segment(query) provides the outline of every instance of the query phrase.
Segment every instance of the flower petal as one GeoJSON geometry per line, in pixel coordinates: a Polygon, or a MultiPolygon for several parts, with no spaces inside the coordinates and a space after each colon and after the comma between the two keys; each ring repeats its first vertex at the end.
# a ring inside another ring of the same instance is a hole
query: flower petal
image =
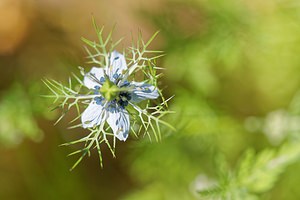
{"type": "Polygon", "coordinates": [[[126,141],[127,137],[128,137],[130,124],[129,116],[128,112],[124,109],[119,108],[117,109],[112,109],[109,111],[109,115],[107,119],[108,124],[109,124],[112,129],[114,134],[118,139],[122,141],[126,141]]]}
{"type": "Polygon", "coordinates": [[[103,68],[93,67],[84,77],[83,82],[86,87],[90,89],[95,89],[96,86],[101,86],[100,83],[101,76],[102,77],[104,77],[104,70],[103,68]]]}
{"type": "Polygon", "coordinates": [[[155,99],[159,97],[158,91],[156,87],[150,84],[142,82],[137,82],[133,81],[129,84],[135,86],[135,87],[132,91],[131,95],[131,99],[130,101],[134,103],[138,103],[144,100],[149,99],[155,99]]]}
{"type": "Polygon", "coordinates": [[[122,71],[127,69],[126,59],[125,59],[124,55],[115,50],[112,53],[111,51],[110,60],[110,64],[107,69],[107,75],[109,76],[110,80],[114,82],[116,77],[116,75],[118,75],[122,74],[122,71]],[[115,74],[115,78],[114,76],[115,74]]]}
{"type": "Polygon", "coordinates": [[[82,114],[81,119],[83,127],[84,128],[88,128],[96,126],[94,125],[99,125],[104,119],[104,113],[102,113],[106,110],[104,108],[101,104],[97,104],[97,102],[93,100],[92,101],[85,110],[82,114]]]}

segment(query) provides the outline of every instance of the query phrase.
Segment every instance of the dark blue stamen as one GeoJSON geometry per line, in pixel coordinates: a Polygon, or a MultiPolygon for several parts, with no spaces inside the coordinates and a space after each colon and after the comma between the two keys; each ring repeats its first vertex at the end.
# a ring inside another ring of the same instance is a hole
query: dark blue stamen
{"type": "Polygon", "coordinates": [[[94,94],[97,95],[101,93],[99,93],[100,87],[98,86],[93,87],[95,88],[94,94]]]}
{"type": "Polygon", "coordinates": [[[114,80],[115,79],[118,79],[120,75],[121,74],[117,74],[117,73],[113,75],[114,80]]]}
{"type": "Polygon", "coordinates": [[[101,77],[100,80],[101,83],[105,83],[105,78],[103,77],[101,77]]]}
{"type": "Polygon", "coordinates": [[[108,105],[110,107],[115,107],[116,101],[117,100],[112,100],[114,101],[110,101],[108,105]]]}
{"type": "Polygon", "coordinates": [[[129,92],[120,92],[119,97],[120,101],[119,99],[117,103],[118,103],[120,107],[124,109],[128,104],[128,100],[131,100],[131,94],[130,96],[129,92]]]}
{"type": "Polygon", "coordinates": [[[94,99],[96,102],[96,104],[101,105],[102,105],[102,101],[105,99],[102,97],[95,97],[94,99]]]}
{"type": "MultiPolygon", "coordinates": [[[[131,94],[128,92],[120,92],[117,99],[113,100],[108,103],[107,111],[113,111],[116,109],[117,103],[123,110],[128,105],[128,101],[131,100],[131,94]]],[[[101,96],[101,100],[100,102],[105,99],[102,97],[101,96]]],[[[95,98],[96,102],[98,101],[95,98]]]]}
{"type": "Polygon", "coordinates": [[[127,87],[131,84],[127,81],[124,81],[124,83],[119,87],[127,87]]]}
{"type": "MultiPolygon", "coordinates": [[[[125,91],[121,91],[116,99],[113,100],[109,102],[108,103],[107,111],[114,111],[119,104],[120,108],[125,109],[125,108],[128,104],[128,101],[132,99],[131,94],[129,92],[125,91]]],[[[118,87],[126,87],[130,86],[130,82],[126,81],[124,81],[122,85],[118,87]]],[[[119,78],[121,74],[114,73],[113,77],[118,83],[118,78],[119,78]]],[[[103,78],[104,80],[103,76],[100,80],[100,82],[103,78]]],[[[118,70],[117,68],[116,73],[118,70]]]]}
{"type": "Polygon", "coordinates": [[[116,108],[116,100],[112,100],[114,101],[110,101],[108,104],[107,111],[114,111],[116,108]]]}

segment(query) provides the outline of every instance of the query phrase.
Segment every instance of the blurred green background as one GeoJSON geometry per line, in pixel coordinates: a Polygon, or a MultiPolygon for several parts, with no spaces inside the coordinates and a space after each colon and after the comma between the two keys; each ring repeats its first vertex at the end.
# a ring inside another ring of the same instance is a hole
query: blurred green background
{"type": "Polygon", "coordinates": [[[128,200],[201,199],[280,199],[296,200],[300,199],[299,185],[300,181],[299,167],[300,149],[300,56],[300,2],[296,0],[156,0],[121,0],[117,1],[101,0],[0,0],[0,172],[0,199],[124,199],[128,200]],[[84,136],[87,132],[82,129],[67,130],[69,120],[74,118],[75,112],[71,112],[58,125],[52,126],[60,111],[49,112],[51,100],[37,96],[49,92],[40,80],[45,77],[65,82],[72,72],[78,73],[77,66],[92,67],[88,64],[81,36],[93,40],[98,39],[92,24],[92,15],[99,26],[105,25],[105,34],[115,25],[114,40],[125,37],[118,50],[130,45],[130,34],[135,35],[140,29],[147,40],[157,29],[161,32],[151,45],[151,49],[165,51],[167,55],[158,60],[158,64],[166,68],[160,83],[166,97],[176,94],[169,107],[177,113],[164,118],[178,129],[176,133],[163,128],[163,140],[158,143],[150,143],[146,137],[137,139],[133,136],[125,143],[117,142],[117,159],[112,158],[108,148],[102,148],[104,168],[100,168],[96,152],[86,159],[73,171],[68,171],[77,158],[65,156],[77,147],[58,147],[58,145],[84,136]]]}

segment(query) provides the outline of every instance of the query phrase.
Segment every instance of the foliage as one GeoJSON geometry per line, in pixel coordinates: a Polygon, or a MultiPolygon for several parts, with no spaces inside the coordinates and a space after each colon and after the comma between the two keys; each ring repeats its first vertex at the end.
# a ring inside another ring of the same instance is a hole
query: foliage
{"type": "MultiPolygon", "coordinates": [[[[45,109],[39,110],[36,108],[40,105],[32,103],[39,97],[37,96],[31,98],[29,97],[25,88],[19,83],[15,83],[10,89],[2,94],[2,98],[0,104],[0,145],[7,147],[12,147],[16,146],[23,141],[24,138],[28,138],[34,141],[41,141],[43,137],[43,131],[39,127],[35,119],[36,116],[42,115],[46,117],[48,115],[42,111],[45,109]]],[[[41,106],[45,106],[44,104],[41,106]]]]}
{"type": "Polygon", "coordinates": [[[266,149],[259,153],[255,155],[255,151],[253,149],[249,149],[241,159],[239,164],[234,172],[225,171],[225,175],[219,177],[219,184],[217,184],[205,190],[200,190],[198,191],[202,197],[209,197],[212,199],[259,199],[258,195],[263,193],[271,189],[279,178],[282,172],[284,172],[287,166],[299,160],[300,156],[300,148],[298,144],[285,144],[279,149],[266,149]]]}
{"type": "MultiPolygon", "coordinates": [[[[162,52],[160,51],[146,50],[158,32],[157,32],[145,43],[140,32],[136,44],[132,37],[132,46],[128,48],[127,57],[130,56],[127,70],[122,75],[122,80],[128,80],[135,81],[139,75],[143,77],[143,81],[152,85],[157,89],[163,103],[157,102],[154,106],[149,101],[141,107],[135,104],[129,102],[129,108],[127,108],[132,118],[132,124],[130,128],[131,131],[137,138],[139,134],[148,135],[150,142],[152,139],[151,133],[157,142],[161,139],[161,124],[175,130],[171,125],[161,119],[167,114],[170,113],[167,102],[171,99],[165,99],[162,95],[162,91],[158,88],[157,80],[163,74],[157,74],[157,70],[162,69],[156,66],[156,59],[163,55],[150,56],[162,52]]],[[[63,112],[56,123],[60,121],[71,108],[76,108],[77,112],[77,117],[70,122],[73,122],[80,118],[82,114],[80,107],[90,103],[99,94],[92,94],[93,90],[84,91],[84,83],[73,73],[73,77],[77,82],[78,86],[72,89],[72,79],[69,77],[69,85],[66,86],[54,80],[44,80],[45,84],[54,95],[42,95],[45,97],[55,97],[54,104],[58,102],[58,105],[53,109],[61,108],[63,112]]],[[[95,148],[98,152],[100,161],[100,166],[102,167],[101,143],[106,144],[115,158],[116,136],[112,133],[113,129],[103,120],[100,125],[87,129],[91,132],[87,136],[75,141],[63,144],[63,146],[81,143],[85,144],[83,148],[68,155],[82,154],[70,170],[75,168],[78,164],[86,155],[90,155],[90,150],[95,148]],[[112,136],[112,145],[107,136],[112,136]]],[[[104,27],[99,30],[93,20],[100,44],[88,40],[84,38],[82,40],[95,52],[91,52],[88,47],[86,50],[91,60],[89,63],[104,68],[108,68],[111,53],[122,40],[122,38],[113,44],[111,37],[113,32],[113,28],[105,40],[102,35],[104,27]]],[[[83,122],[70,127],[71,128],[83,127],[83,122]]],[[[83,75],[88,75],[82,67],[78,67],[83,75]]],[[[105,95],[101,94],[103,97],[107,98],[105,95]]]]}

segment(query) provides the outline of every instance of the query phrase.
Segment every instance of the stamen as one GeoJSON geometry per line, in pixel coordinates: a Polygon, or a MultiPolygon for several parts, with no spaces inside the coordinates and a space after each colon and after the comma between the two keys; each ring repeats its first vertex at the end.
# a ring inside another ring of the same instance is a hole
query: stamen
{"type": "Polygon", "coordinates": [[[120,75],[116,73],[116,74],[113,75],[114,80],[115,79],[118,79],[120,75]]]}
{"type": "Polygon", "coordinates": [[[124,81],[123,85],[119,86],[122,87],[126,87],[130,85],[131,84],[127,81],[124,81]]]}
{"type": "Polygon", "coordinates": [[[102,101],[105,99],[102,97],[95,97],[94,99],[96,102],[96,104],[101,105],[102,105],[102,101]]]}
{"type": "Polygon", "coordinates": [[[104,83],[105,82],[105,78],[103,77],[101,77],[100,80],[101,83],[104,83]]]}

